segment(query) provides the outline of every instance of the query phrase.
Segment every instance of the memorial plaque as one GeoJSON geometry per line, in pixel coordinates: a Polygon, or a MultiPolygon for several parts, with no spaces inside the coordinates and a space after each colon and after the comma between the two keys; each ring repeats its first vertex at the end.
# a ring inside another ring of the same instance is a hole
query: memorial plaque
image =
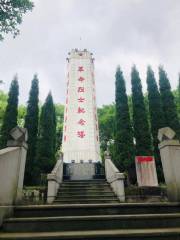
{"type": "Polygon", "coordinates": [[[142,187],[143,186],[147,186],[151,187],[154,186],[158,186],[158,182],[156,169],[155,160],[153,156],[136,156],[135,160],[136,170],[138,186],[142,187]]]}

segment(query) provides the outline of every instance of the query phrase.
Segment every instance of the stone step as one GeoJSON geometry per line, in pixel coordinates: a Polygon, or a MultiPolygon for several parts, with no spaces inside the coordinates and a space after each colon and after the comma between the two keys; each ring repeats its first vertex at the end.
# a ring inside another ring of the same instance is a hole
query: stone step
{"type": "Polygon", "coordinates": [[[58,198],[60,199],[55,199],[53,203],[54,204],[68,204],[66,203],[73,204],[91,204],[102,203],[100,204],[107,203],[119,203],[119,200],[116,198],[101,198],[97,199],[99,198],[94,199],[96,198],[90,199],[91,198],[87,199],[66,199],[66,200],[63,198],[58,198]]]}
{"type": "Polygon", "coordinates": [[[92,184],[72,184],[62,183],[60,187],[65,187],[78,188],[82,188],[95,187],[99,188],[100,187],[106,187],[110,185],[106,183],[92,184]]]}
{"type": "Polygon", "coordinates": [[[112,193],[114,192],[110,189],[106,190],[102,189],[96,190],[98,189],[91,190],[93,189],[86,190],[88,189],[82,189],[76,190],[78,189],[73,189],[70,191],[64,191],[61,189],[59,189],[58,193],[59,195],[66,194],[70,194],[68,195],[79,194],[81,195],[86,194],[94,194],[98,193],[103,194],[112,193]]]}
{"type": "Polygon", "coordinates": [[[80,231],[58,232],[60,231],[52,232],[37,232],[31,233],[27,232],[23,233],[0,233],[0,239],[5,240],[18,240],[22,239],[27,240],[58,240],[74,240],[78,239],[91,240],[125,240],[173,240],[179,240],[180,234],[180,228],[158,228],[156,229],[132,229],[126,230],[122,229],[114,230],[108,229],[104,230],[88,231],[80,231]]]}
{"type": "Polygon", "coordinates": [[[99,183],[106,183],[107,182],[106,179],[95,179],[93,180],[64,180],[63,183],[71,183],[69,184],[83,183],[83,184],[86,183],[84,184],[90,183],[91,184],[96,183],[94,184],[99,183]]]}
{"type": "Polygon", "coordinates": [[[59,191],[78,191],[83,190],[85,191],[88,190],[86,191],[91,190],[97,190],[95,191],[103,190],[101,191],[106,190],[111,190],[110,186],[109,185],[103,186],[98,186],[94,185],[96,186],[86,186],[82,187],[76,186],[60,186],[59,191]]]}
{"type": "Polygon", "coordinates": [[[116,195],[112,192],[99,192],[99,191],[94,193],[84,192],[74,192],[76,193],[72,192],[62,192],[57,194],[57,198],[67,197],[70,198],[85,198],[83,197],[88,198],[86,197],[92,198],[92,197],[96,198],[96,196],[99,197],[99,196],[104,197],[113,197],[116,195]]]}
{"type": "Polygon", "coordinates": [[[115,215],[122,214],[120,215],[133,214],[142,214],[165,213],[180,213],[180,203],[141,203],[143,204],[135,203],[108,203],[104,204],[100,203],[101,204],[72,204],[50,205],[40,205],[18,206],[14,207],[14,217],[43,217],[48,216],[46,217],[53,216],[74,216],[95,215],[115,215]]]}
{"type": "Polygon", "coordinates": [[[61,195],[59,195],[55,198],[59,200],[60,199],[65,201],[68,200],[76,201],[86,199],[84,200],[88,199],[86,200],[97,199],[117,199],[117,197],[113,194],[112,193],[107,195],[101,194],[92,194],[76,195],[70,195],[66,196],[68,195],[64,196],[63,194],[61,195]]]}
{"type": "Polygon", "coordinates": [[[170,228],[180,227],[180,213],[172,214],[149,214],[127,215],[105,215],[83,216],[49,217],[23,218],[10,218],[4,221],[3,227],[4,231],[9,232],[29,232],[60,231],[58,230],[65,231],[79,231],[113,229],[133,229],[170,228]]]}

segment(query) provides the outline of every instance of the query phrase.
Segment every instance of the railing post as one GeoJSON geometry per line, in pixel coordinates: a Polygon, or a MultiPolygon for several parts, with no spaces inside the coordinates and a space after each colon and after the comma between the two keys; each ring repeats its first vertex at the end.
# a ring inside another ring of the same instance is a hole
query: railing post
{"type": "Polygon", "coordinates": [[[54,168],[50,174],[48,174],[47,178],[48,182],[48,186],[47,199],[47,203],[50,204],[54,201],[58,191],[60,185],[63,180],[63,158],[61,155],[61,157],[57,162],[54,168]]]}
{"type": "Polygon", "coordinates": [[[13,140],[9,140],[7,143],[7,147],[13,148],[15,147],[19,147],[19,153],[17,165],[17,179],[16,196],[14,202],[15,203],[17,204],[21,202],[23,196],[23,192],[24,174],[25,170],[26,158],[28,146],[26,142],[27,142],[28,138],[28,134],[27,129],[23,128],[21,128],[18,126],[17,126],[10,131],[10,135],[12,136],[13,140]]]}
{"type": "Polygon", "coordinates": [[[105,155],[105,173],[107,182],[109,183],[112,189],[120,201],[120,202],[124,202],[125,200],[124,180],[125,178],[124,174],[119,172],[119,171],[116,167],[111,160],[110,156],[108,152],[106,152],[105,155]]]}
{"type": "Polygon", "coordinates": [[[16,127],[11,130],[10,134],[13,140],[8,141],[6,148],[0,150],[0,227],[4,218],[5,217],[10,216],[13,212],[13,208],[14,204],[18,203],[21,201],[23,193],[23,185],[25,166],[26,161],[27,143],[26,145],[27,137],[27,130],[23,128],[16,127]]]}
{"type": "Polygon", "coordinates": [[[163,169],[166,185],[167,183],[167,189],[168,199],[171,201],[180,201],[180,141],[176,139],[174,139],[175,135],[174,131],[168,127],[159,130],[158,137],[158,138],[160,142],[159,146],[161,158],[163,169]]]}
{"type": "Polygon", "coordinates": [[[55,174],[48,174],[47,178],[48,182],[48,188],[47,199],[47,203],[49,203],[49,204],[53,202],[55,198],[57,193],[57,189],[56,176],[55,174]]]}

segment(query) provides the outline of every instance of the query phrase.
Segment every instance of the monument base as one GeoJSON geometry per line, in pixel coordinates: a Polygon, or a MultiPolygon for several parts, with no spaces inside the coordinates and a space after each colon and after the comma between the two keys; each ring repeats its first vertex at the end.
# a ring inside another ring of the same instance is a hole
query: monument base
{"type": "Polygon", "coordinates": [[[95,163],[71,163],[67,164],[67,173],[69,176],[70,180],[89,180],[93,179],[93,178],[95,174],[95,163]]]}

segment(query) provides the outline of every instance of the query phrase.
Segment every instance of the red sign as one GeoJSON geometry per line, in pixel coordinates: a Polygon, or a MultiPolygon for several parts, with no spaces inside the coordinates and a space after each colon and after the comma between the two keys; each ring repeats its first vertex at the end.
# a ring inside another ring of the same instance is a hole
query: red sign
{"type": "Polygon", "coordinates": [[[154,160],[153,156],[136,156],[136,161],[139,163],[146,162],[150,162],[154,160]]]}

